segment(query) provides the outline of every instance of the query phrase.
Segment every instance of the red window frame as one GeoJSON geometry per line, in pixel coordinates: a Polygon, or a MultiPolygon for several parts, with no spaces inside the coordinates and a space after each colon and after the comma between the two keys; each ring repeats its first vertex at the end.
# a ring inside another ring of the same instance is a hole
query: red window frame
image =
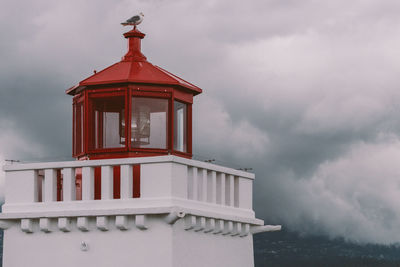
{"type": "Polygon", "coordinates": [[[73,156],[77,158],[81,158],[86,155],[96,158],[108,158],[130,156],[147,156],[162,154],[171,154],[188,158],[192,158],[192,111],[193,95],[177,88],[146,85],[126,85],[128,86],[87,89],[82,93],[73,98],[73,156]],[[166,127],[168,127],[167,132],[168,137],[167,144],[167,148],[131,148],[131,123],[132,97],[143,97],[168,99],[168,119],[166,127]],[[93,116],[94,108],[92,99],[97,98],[105,98],[114,96],[123,96],[125,100],[125,116],[126,124],[125,131],[126,141],[124,147],[110,148],[104,148],[96,149],[92,147],[92,141],[94,131],[91,127],[93,116]],[[174,135],[174,101],[178,101],[187,105],[187,152],[177,151],[173,149],[174,135]],[[83,104],[83,151],[76,153],[76,144],[75,113],[75,105],[79,103],[83,104]]]}
{"type": "Polygon", "coordinates": [[[166,125],[167,129],[167,148],[131,148],[131,131],[129,131],[128,147],[130,152],[159,153],[167,153],[171,151],[172,143],[171,137],[173,129],[171,129],[171,123],[173,115],[172,105],[171,101],[172,95],[169,90],[165,90],[164,92],[160,92],[158,87],[158,91],[151,90],[153,87],[145,88],[134,88],[130,89],[129,102],[129,111],[130,109],[129,116],[129,129],[131,129],[131,121],[132,99],[134,97],[154,98],[161,99],[168,99],[168,116],[166,125]]]}
{"type": "MultiPolygon", "coordinates": [[[[95,130],[91,126],[93,122],[93,111],[94,113],[93,99],[99,98],[118,97],[124,97],[125,111],[125,120],[128,115],[128,111],[129,107],[127,93],[128,95],[127,89],[122,89],[117,91],[113,90],[94,90],[88,91],[88,104],[87,121],[86,126],[88,130],[87,137],[87,141],[86,145],[88,153],[96,153],[119,152],[124,152],[128,151],[127,141],[124,147],[108,148],[97,148],[97,149],[93,147],[94,134],[95,130]]],[[[128,133],[128,127],[125,127],[125,137],[128,133]]],[[[127,121],[125,121],[126,125],[127,121]]]]}
{"type": "Polygon", "coordinates": [[[73,143],[72,149],[72,153],[74,157],[78,157],[84,155],[86,152],[85,145],[86,141],[85,134],[86,130],[85,123],[85,99],[84,94],[79,94],[73,98],[73,105],[72,125],[73,123],[72,132],[72,145],[73,143]],[[81,150],[83,150],[78,153],[76,147],[77,149],[77,130],[78,130],[76,126],[77,120],[76,115],[76,108],[78,105],[82,105],[81,124],[81,146],[81,150]]]}
{"type": "MultiPolygon", "coordinates": [[[[192,94],[183,92],[178,90],[174,90],[172,105],[172,110],[174,110],[174,101],[177,101],[183,103],[187,105],[187,115],[186,113],[187,121],[187,152],[178,151],[176,150],[172,150],[172,154],[188,158],[192,158],[192,112],[193,96],[192,94]]],[[[174,127],[174,121],[172,121],[172,127],[174,127]]],[[[173,142],[173,131],[171,137],[173,142]]],[[[174,118],[174,114],[172,114],[172,118],[174,118]]],[[[172,149],[173,147],[173,143],[172,144],[172,149]]]]}

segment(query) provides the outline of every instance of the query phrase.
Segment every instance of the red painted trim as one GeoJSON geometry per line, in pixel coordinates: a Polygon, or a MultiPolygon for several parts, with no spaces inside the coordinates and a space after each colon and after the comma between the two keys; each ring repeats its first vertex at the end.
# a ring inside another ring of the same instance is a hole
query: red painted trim
{"type": "Polygon", "coordinates": [[[168,142],[168,147],[167,145],[168,151],[171,151],[173,148],[173,120],[174,122],[173,116],[174,118],[173,109],[173,92],[172,95],[170,99],[169,98],[168,103],[169,111],[168,109],[169,114],[168,117],[167,126],[168,138],[167,136],[168,142]]]}
{"type": "Polygon", "coordinates": [[[117,85],[109,86],[103,85],[105,86],[102,86],[90,87],[85,90],[88,91],[91,93],[105,93],[110,92],[110,93],[123,91],[124,90],[129,86],[125,85],[117,85]]]}
{"type": "Polygon", "coordinates": [[[63,199],[63,191],[62,176],[61,169],[57,169],[56,174],[57,172],[57,201],[62,201],[63,199]]]}
{"type": "Polygon", "coordinates": [[[112,152],[110,153],[115,152],[122,152],[126,151],[126,148],[125,147],[122,147],[118,148],[107,148],[95,149],[91,149],[90,148],[89,153],[101,153],[112,152]]]}
{"type": "Polygon", "coordinates": [[[101,153],[90,155],[90,159],[92,160],[99,159],[113,159],[135,157],[144,157],[159,156],[171,154],[168,152],[163,151],[165,152],[145,152],[137,153],[133,152],[115,153],[101,153]]]}
{"type": "Polygon", "coordinates": [[[131,108],[130,101],[131,103],[130,96],[130,90],[126,89],[128,90],[125,90],[125,111],[124,109],[125,115],[125,148],[126,146],[128,152],[129,148],[130,138],[129,134],[130,130],[130,126],[131,120],[129,115],[131,108]]]}
{"type": "Polygon", "coordinates": [[[76,157],[77,153],[76,148],[76,130],[77,132],[76,125],[76,103],[74,100],[72,106],[73,111],[72,118],[72,156],[75,157],[76,157]]]}
{"type": "Polygon", "coordinates": [[[141,168],[140,164],[136,165],[133,165],[133,198],[140,198],[141,192],[141,187],[140,183],[141,177],[141,171],[140,173],[141,168]]]}
{"type": "MultiPolygon", "coordinates": [[[[73,99],[73,103],[72,108],[73,108],[72,129],[72,153],[73,157],[77,157],[81,154],[85,153],[84,149],[78,153],[76,147],[77,149],[77,131],[80,130],[82,131],[80,132],[84,132],[84,122],[79,117],[79,121],[81,121],[81,124],[78,130],[77,125],[77,112],[76,112],[78,107],[82,106],[82,111],[81,109],[79,112],[80,116],[83,117],[86,115],[81,112],[85,113],[84,108],[84,95],[82,94],[76,96],[73,99]],[[83,125],[83,130],[82,128],[83,125]]],[[[81,147],[85,141],[81,133],[81,140],[79,140],[81,147]]]]}
{"type": "Polygon", "coordinates": [[[136,91],[132,90],[132,97],[140,97],[157,98],[171,98],[171,93],[167,92],[154,92],[136,91]]]}
{"type": "Polygon", "coordinates": [[[113,199],[120,199],[120,193],[121,179],[120,170],[120,166],[114,166],[113,169],[113,199]]]}
{"type": "Polygon", "coordinates": [[[91,129],[90,124],[90,120],[87,118],[90,118],[93,108],[93,105],[91,101],[89,101],[89,93],[87,90],[85,93],[87,97],[86,96],[86,100],[88,108],[86,109],[85,110],[86,123],[85,123],[87,135],[90,136],[86,139],[85,137],[85,151],[88,153],[90,153],[90,149],[91,149],[89,142],[92,137],[93,139],[94,134],[93,133],[93,129],[91,129]]]}
{"type": "Polygon", "coordinates": [[[169,150],[172,151],[173,151],[174,145],[174,109],[175,102],[174,104],[175,95],[175,91],[173,91],[172,94],[172,98],[170,101],[170,121],[169,142],[169,150]]]}
{"type": "MultiPolygon", "coordinates": [[[[86,86],[96,86],[103,85],[108,84],[106,85],[114,86],[118,84],[125,84],[129,83],[134,84],[148,84],[158,86],[166,86],[164,85],[178,87],[183,89],[189,92],[194,95],[198,95],[198,94],[202,93],[202,90],[195,90],[187,86],[182,85],[181,83],[164,81],[160,83],[156,81],[145,80],[141,80],[137,79],[138,80],[122,79],[118,79],[116,80],[111,80],[104,82],[105,81],[92,82],[88,82],[80,83],[79,87],[86,86]]],[[[73,93],[72,90],[70,93],[74,94],[73,93]]]]}
{"type": "Polygon", "coordinates": [[[187,153],[173,150],[171,154],[175,156],[178,156],[190,159],[192,158],[192,154],[191,153],[187,153]]]}
{"type": "Polygon", "coordinates": [[[174,86],[178,86],[184,88],[189,91],[189,90],[196,94],[196,95],[202,92],[197,91],[192,89],[189,87],[183,86],[183,85],[177,82],[161,81],[163,82],[159,83],[157,81],[134,79],[136,80],[126,79],[117,79],[115,80],[101,81],[80,83],[78,87],[84,86],[88,86],[105,85],[103,84],[111,85],[128,83],[147,84],[158,85],[162,86],[163,85],[174,86]]]}
{"type": "Polygon", "coordinates": [[[79,158],[83,156],[86,155],[86,152],[82,152],[80,153],[75,155],[72,157],[79,158]]]}
{"type": "Polygon", "coordinates": [[[94,170],[94,199],[96,200],[100,200],[101,198],[101,167],[95,167],[94,170]]]}
{"type": "Polygon", "coordinates": [[[173,98],[181,102],[189,103],[192,104],[193,102],[193,95],[189,93],[181,91],[182,90],[174,90],[174,96],[173,98]]]}
{"type": "Polygon", "coordinates": [[[192,104],[188,104],[187,107],[187,151],[191,156],[192,152],[192,132],[192,104]]]}
{"type": "Polygon", "coordinates": [[[96,131],[97,133],[97,145],[96,143],[94,148],[89,143],[89,148],[95,150],[101,150],[97,148],[103,147],[103,141],[104,135],[103,131],[104,123],[104,116],[103,111],[99,111],[98,114],[97,121],[97,129],[92,125],[95,124],[95,120],[96,122],[95,114],[93,109],[91,109],[90,119],[89,123],[90,127],[91,135],[90,135],[92,140],[96,140],[96,131]]]}
{"type": "Polygon", "coordinates": [[[131,84],[127,86],[131,89],[135,91],[154,92],[171,92],[175,89],[173,87],[169,86],[152,85],[136,84],[131,84]]]}
{"type": "Polygon", "coordinates": [[[132,117],[131,119],[132,101],[132,89],[131,91],[128,87],[127,94],[128,92],[127,101],[128,105],[126,109],[126,119],[127,117],[126,126],[127,130],[126,139],[126,144],[129,152],[131,149],[131,123],[132,117]]]}
{"type": "Polygon", "coordinates": [[[89,92],[89,96],[91,99],[96,98],[105,98],[112,97],[125,96],[125,92],[100,92],[102,93],[94,92],[89,92]]]}
{"type": "Polygon", "coordinates": [[[89,120],[91,104],[89,107],[88,91],[85,91],[84,103],[84,113],[85,111],[84,118],[84,143],[85,141],[84,147],[84,151],[86,154],[89,150],[89,139],[90,141],[89,132],[89,120]]]}
{"type": "Polygon", "coordinates": [[[77,102],[81,102],[84,98],[84,93],[79,93],[81,94],[78,94],[73,97],[73,101],[77,102]]]}

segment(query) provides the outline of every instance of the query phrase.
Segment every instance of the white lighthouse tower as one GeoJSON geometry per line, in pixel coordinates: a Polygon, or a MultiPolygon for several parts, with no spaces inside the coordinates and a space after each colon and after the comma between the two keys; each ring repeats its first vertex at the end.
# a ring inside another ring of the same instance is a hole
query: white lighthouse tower
{"type": "Polygon", "coordinates": [[[135,28],[123,35],[128,39],[128,51],[121,61],[89,77],[67,91],[73,98],[73,156],[78,160],[72,161],[5,165],[4,169],[6,173],[5,203],[0,218],[0,226],[4,232],[3,267],[81,266],[106,267],[118,266],[159,267],[201,267],[241,267],[254,266],[252,235],[261,231],[279,230],[281,226],[265,226],[262,220],[256,219],[252,206],[252,189],[254,174],[192,159],[192,113],[193,97],[202,92],[200,88],[159,67],[151,64],[141,52],[141,40],[146,36],[135,28]]]}

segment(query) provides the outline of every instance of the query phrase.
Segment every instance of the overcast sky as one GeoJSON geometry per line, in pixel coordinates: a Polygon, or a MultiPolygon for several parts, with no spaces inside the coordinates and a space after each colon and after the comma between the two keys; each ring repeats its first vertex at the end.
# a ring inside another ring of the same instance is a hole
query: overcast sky
{"type": "Polygon", "coordinates": [[[121,26],[120,22],[141,11],[146,15],[139,29],[147,34],[142,43],[143,51],[149,61],[201,87],[205,91],[194,99],[194,153],[197,157],[218,159],[220,163],[241,167],[252,167],[256,174],[254,196],[257,215],[268,223],[278,223],[290,229],[305,233],[320,233],[353,241],[388,244],[400,241],[400,2],[396,0],[303,0],[215,1],[210,0],[152,1],[21,1],[1,0],[0,16],[0,160],[51,161],[71,159],[71,97],[64,94],[65,90],[90,75],[120,60],[126,51],[126,41],[121,34],[129,29],[121,26]]]}

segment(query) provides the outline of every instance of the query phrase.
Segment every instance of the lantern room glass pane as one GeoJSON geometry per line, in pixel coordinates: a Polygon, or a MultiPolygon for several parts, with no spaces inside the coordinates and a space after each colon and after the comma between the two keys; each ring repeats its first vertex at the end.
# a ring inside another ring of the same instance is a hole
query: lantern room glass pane
{"type": "Polygon", "coordinates": [[[168,99],[141,97],[133,97],[132,100],[131,127],[131,144],[132,148],[155,148],[166,149],[168,142],[168,99]]]}
{"type": "Polygon", "coordinates": [[[174,150],[183,152],[187,152],[187,105],[183,103],[176,101],[174,101],[174,150]]]}
{"type": "Polygon", "coordinates": [[[93,134],[92,143],[92,147],[95,149],[125,147],[125,122],[124,115],[125,109],[124,96],[119,97],[95,98],[92,99],[93,113],[92,111],[91,127],[93,134]]]}

